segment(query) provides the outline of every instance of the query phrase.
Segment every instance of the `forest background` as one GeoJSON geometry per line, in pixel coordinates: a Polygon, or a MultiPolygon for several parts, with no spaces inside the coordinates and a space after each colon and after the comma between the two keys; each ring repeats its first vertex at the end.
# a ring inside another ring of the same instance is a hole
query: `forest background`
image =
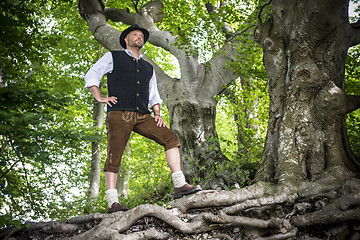
{"type": "MultiPolygon", "coordinates": [[[[104,161],[106,154],[106,129],[95,125],[93,120],[95,103],[93,97],[84,87],[83,77],[88,69],[107,51],[96,42],[84,21],[79,16],[76,0],[50,1],[1,1],[0,30],[0,182],[0,227],[20,224],[27,221],[63,220],[86,213],[106,212],[105,186],[102,178],[99,195],[96,200],[87,201],[91,166],[91,142],[100,142],[102,147],[101,155],[104,161]]],[[[267,127],[269,98],[265,70],[263,66],[261,48],[252,39],[252,31],[254,27],[250,19],[254,19],[259,11],[257,1],[246,0],[242,1],[231,1],[221,10],[226,11],[227,21],[244,39],[238,49],[247,58],[231,64],[232,68],[238,70],[242,77],[230,84],[225,92],[217,96],[216,127],[222,152],[229,160],[228,167],[244,166],[242,172],[235,172],[243,177],[241,182],[223,188],[242,187],[251,183],[251,178],[261,157],[267,127]]],[[[123,160],[122,171],[129,174],[128,184],[123,192],[123,203],[131,207],[145,203],[164,204],[172,199],[172,184],[162,147],[134,133],[123,160]]],[[[186,7],[181,1],[164,1],[164,20],[156,26],[183,35],[204,62],[215,52],[213,43],[224,37],[223,33],[212,25],[211,17],[204,8],[207,1],[187,1],[186,7]]],[[[355,94],[360,92],[355,83],[360,79],[360,50],[358,46],[350,49],[346,69],[346,94],[355,94]]],[[[174,57],[161,49],[146,43],[144,52],[172,77],[179,77],[179,67],[174,57]]],[[[347,129],[353,153],[360,158],[360,113],[358,109],[347,116],[347,129]]],[[[110,0],[105,2],[107,7],[128,8],[131,13],[135,11],[134,1],[120,1],[110,0]]],[[[352,22],[359,19],[359,1],[351,1],[352,22]]],[[[164,119],[169,123],[168,112],[164,104],[162,111],[164,119]]],[[[127,25],[109,22],[120,30],[126,29],[127,25]]],[[[148,1],[138,1],[140,6],[148,1]]]]}

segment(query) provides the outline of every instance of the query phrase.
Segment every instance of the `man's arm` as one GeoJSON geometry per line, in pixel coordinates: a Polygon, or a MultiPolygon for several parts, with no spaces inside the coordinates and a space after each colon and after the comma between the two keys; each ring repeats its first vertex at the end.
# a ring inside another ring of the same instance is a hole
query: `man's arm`
{"type": "Polygon", "coordinates": [[[117,102],[117,97],[112,96],[110,97],[103,97],[101,93],[100,92],[99,88],[96,86],[92,86],[88,88],[92,94],[97,101],[101,103],[107,103],[107,105],[112,106],[111,103],[114,104],[118,103],[117,102]]]}
{"type": "Polygon", "coordinates": [[[113,62],[111,52],[108,52],[104,54],[104,56],[99,59],[88,71],[85,75],[84,77],[85,83],[85,88],[89,90],[91,86],[98,86],[99,88],[100,82],[101,80],[104,75],[110,72],[112,72],[113,68],[113,62]]]}

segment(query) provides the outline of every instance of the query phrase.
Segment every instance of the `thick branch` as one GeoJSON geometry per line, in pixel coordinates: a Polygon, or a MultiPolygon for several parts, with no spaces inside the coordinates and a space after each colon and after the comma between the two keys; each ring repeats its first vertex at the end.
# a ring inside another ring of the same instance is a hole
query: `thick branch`
{"type": "Polygon", "coordinates": [[[204,86],[212,86],[210,87],[204,87],[200,93],[201,96],[215,96],[221,92],[224,88],[226,86],[236,79],[240,75],[232,69],[226,64],[229,63],[234,62],[235,57],[237,49],[238,48],[231,43],[228,43],[221,48],[213,57],[207,64],[206,72],[206,77],[201,85],[204,86]]]}
{"type": "Polygon", "coordinates": [[[131,13],[126,10],[122,9],[116,9],[113,8],[109,9],[105,9],[104,12],[106,19],[115,22],[122,22],[125,24],[130,25],[134,24],[135,21],[138,15],[138,14],[131,13]]]}
{"type": "Polygon", "coordinates": [[[233,68],[231,64],[239,60],[237,59],[244,59],[241,55],[238,50],[240,41],[245,41],[244,38],[249,38],[249,42],[252,42],[253,40],[247,32],[255,25],[251,25],[239,33],[233,34],[225,43],[220,50],[215,53],[210,61],[205,64],[210,67],[207,70],[207,76],[204,80],[203,86],[212,86],[212,88],[203,88],[204,91],[200,94],[211,96],[211,97],[221,93],[225,87],[240,76],[239,71],[233,68]],[[245,33],[241,40],[238,38],[245,33]]]}
{"type": "Polygon", "coordinates": [[[108,24],[105,16],[103,10],[103,5],[102,1],[94,0],[80,0],[78,6],[80,14],[87,22],[90,30],[97,41],[108,50],[121,50],[122,48],[119,41],[120,32],[116,29],[108,24]]]}
{"type": "MultiPolygon", "coordinates": [[[[138,1],[135,6],[137,14],[131,14],[128,10],[118,9],[105,9],[105,14],[107,18],[115,22],[122,22],[129,25],[134,23],[134,19],[130,20],[128,19],[131,18],[145,18],[147,22],[149,20],[153,23],[161,22],[163,18],[164,14],[164,13],[159,10],[163,8],[163,3],[160,1],[151,1],[146,4],[140,8],[140,12],[137,8],[138,1]]],[[[145,20],[138,19],[138,20],[143,21],[145,20]]]]}

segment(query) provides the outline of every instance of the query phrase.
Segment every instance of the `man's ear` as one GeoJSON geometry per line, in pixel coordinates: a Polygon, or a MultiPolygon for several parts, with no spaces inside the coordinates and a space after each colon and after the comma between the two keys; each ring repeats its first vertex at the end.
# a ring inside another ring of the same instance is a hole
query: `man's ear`
{"type": "Polygon", "coordinates": [[[124,39],[124,40],[126,44],[127,47],[128,43],[128,38],[127,35],[124,39]]]}

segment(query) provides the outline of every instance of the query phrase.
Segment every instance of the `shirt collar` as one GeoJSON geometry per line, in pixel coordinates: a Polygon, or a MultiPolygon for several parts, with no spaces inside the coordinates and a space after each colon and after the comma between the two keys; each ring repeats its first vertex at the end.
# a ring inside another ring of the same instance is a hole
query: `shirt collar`
{"type": "MultiPolygon", "coordinates": [[[[130,50],[126,49],[124,50],[130,57],[134,57],[135,58],[130,50]]],[[[139,58],[138,59],[142,58],[143,56],[143,54],[139,53],[139,58]]]]}

